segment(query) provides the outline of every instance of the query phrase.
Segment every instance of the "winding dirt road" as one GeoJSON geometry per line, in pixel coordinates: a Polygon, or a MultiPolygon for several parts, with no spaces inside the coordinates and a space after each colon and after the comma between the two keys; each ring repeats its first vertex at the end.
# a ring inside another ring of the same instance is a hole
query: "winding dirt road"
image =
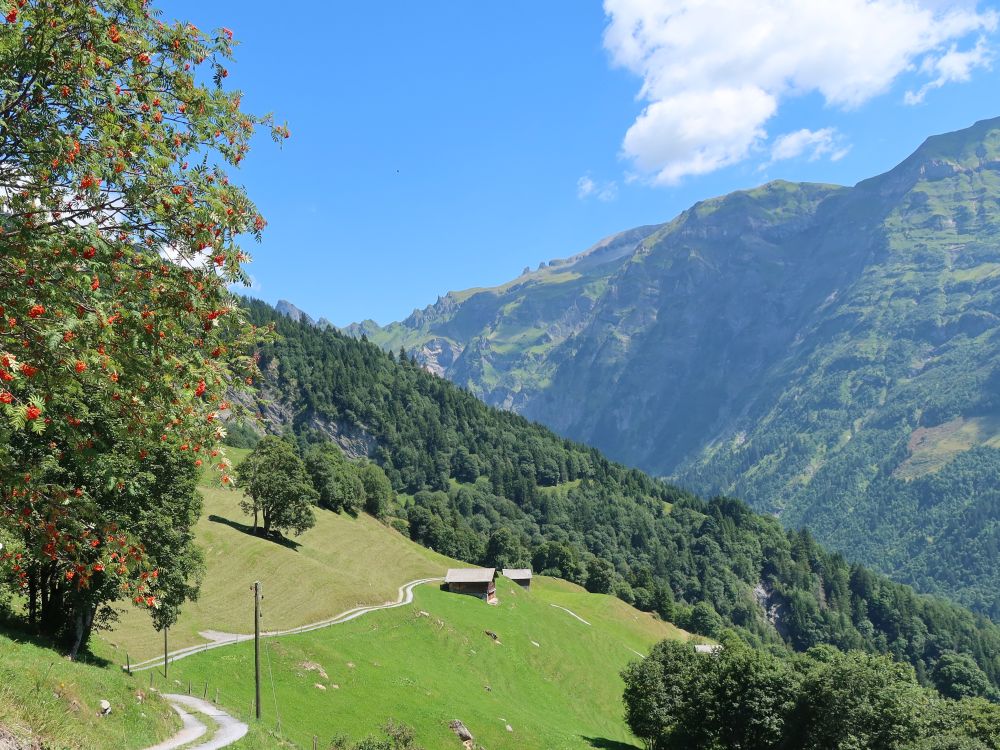
{"type": "MultiPolygon", "coordinates": [[[[347,622],[371,612],[403,606],[411,603],[413,599],[413,590],[416,586],[444,580],[440,577],[413,580],[399,587],[397,600],[377,605],[355,607],[328,619],[289,629],[263,632],[261,636],[265,638],[272,638],[303,633],[347,622]]],[[[167,662],[171,663],[198,653],[254,639],[252,634],[237,634],[214,631],[205,631],[199,634],[208,639],[207,643],[167,652],[167,662]]],[[[163,657],[159,656],[131,665],[131,672],[137,672],[155,668],[163,665],[163,657]]]]}
{"type": "MultiPolygon", "coordinates": [[[[219,750],[232,744],[248,733],[248,725],[236,719],[212,703],[192,696],[176,694],[163,694],[166,699],[182,719],[183,725],[178,734],[146,750],[219,750]],[[194,715],[199,713],[210,718],[217,728],[207,741],[195,745],[190,745],[208,733],[208,726],[194,715]]],[[[425,578],[409,582],[399,588],[397,601],[382,604],[356,607],[324,620],[290,629],[262,633],[262,637],[272,638],[303,633],[351,621],[370,612],[398,607],[413,603],[413,588],[419,585],[444,580],[440,578],[425,578]]],[[[251,640],[253,635],[223,633],[216,631],[207,631],[200,634],[210,639],[208,643],[167,653],[168,663],[205,651],[251,640]]],[[[132,672],[152,669],[162,664],[164,659],[157,657],[132,666],[132,672]]]]}
{"type": "Polygon", "coordinates": [[[183,747],[189,750],[219,750],[232,744],[247,734],[249,728],[247,724],[236,719],[210,702],[191,696],[176,694],[164,694],[163,696],[172,706],[182,719],[183,727],[177,734],[161,743],[146,750],[174,750],[183,747]],[[196,745],[189,745],[209,732],[208,726],[193,714],[201,714],[209,718],[216,728],[209,739],[196,745]]]}

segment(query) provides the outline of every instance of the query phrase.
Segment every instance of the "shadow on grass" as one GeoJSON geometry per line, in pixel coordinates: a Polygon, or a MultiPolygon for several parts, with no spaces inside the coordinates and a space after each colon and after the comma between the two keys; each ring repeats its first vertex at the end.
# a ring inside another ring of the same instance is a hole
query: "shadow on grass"
{"type": "MultiPolygon", "coordinates": [[[[67,650],[62,647],[51,638],[38,633],[32,632],[26,624],[8,613],[0,613],[0,635],[15,643],[28,644],[41,648],[51,650],[56,657],[61,658],[67,656],[67,650]]],[[[90,652],[87,646],[77,654],[76,662],[101,667],[109,667],[114,663],[102,657],[97,656],[90,652]]]]}
{"type": "MultiPolygon", "coordinates": [[[[228,519],[214,514],[210,514],[207,519],[211,522],[223,524],[248,535],[254,535],[252,526],[228,519]]],[[[257,537],[280,545],[289,549],[296,550],[302,545],[279,534],[264,535],[261,529],[258,528],[257,537]]]]}
{"type": "Polygon", "coordinates": [[[583,740],[588,743],[589,747],[604,750],[635,750],[637,746],[601,737],[591,737],[581,736],[583,740]]]}

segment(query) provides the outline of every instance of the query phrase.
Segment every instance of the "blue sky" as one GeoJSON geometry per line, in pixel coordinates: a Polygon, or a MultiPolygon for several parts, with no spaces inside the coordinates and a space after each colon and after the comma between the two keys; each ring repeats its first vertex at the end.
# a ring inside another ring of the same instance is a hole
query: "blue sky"
{"type": "Polygon", "coordinates": [[[777,178],[849,184],[892,167],[928,136],[1000,114],[1000,78],[992,59],[998,46],[996,5],[940,0],[809,0],[709,0],[706,4],[675,0],[566,0],[447,3],[438,1],[265,3],[254,0],[160,0],[166,17],[188,20],[203,28],[230,26],[241,43],[229,80],[246,92],[247,108],[287,119],[293,137],[279,148],[262,139],[238,175],[269,221],[263,244],[253,248],[254,295],[272,302],[284,298],[339,325],[370,317],[385,324],[433,301],[448,290],[501,283],[544,261],[573,254],[616,231],[669,219],[698,200],[777,178]]]}

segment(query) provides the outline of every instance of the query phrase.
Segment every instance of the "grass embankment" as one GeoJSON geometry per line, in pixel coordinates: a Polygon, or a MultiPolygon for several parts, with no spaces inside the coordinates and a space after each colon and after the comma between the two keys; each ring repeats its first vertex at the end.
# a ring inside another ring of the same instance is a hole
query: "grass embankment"
{"type": "Polygon", "coordinates": [[[26,641],[11,632],[0,632],[0,726],[23,740],[37,740],[48,750],[128,750],[148,747],[174,733],[180,726],[180,721],[171,708],[155,694],[145,689],[142,681],[124,674],[116,665],[100,666],[68,661],[55,651],[26,641]],[[109,716],[99,716],[101,700],[108,700],[112,708],[109,716]]]}
{"type": "MultiPolygon", "coordinates": [[[[300,747],[310,748],[315,734],[323,747],[339,733],[358,739],[373,733],[390,717],[416,727],[420,744],[429,749],[461,746],[447,724],[457,717],[490,749],[630,747],[635,744],[622,718],[620,670],[657,641],[686,634],[609,596],[596,595],[561,580],[538,578],[529,593],[502,578],[498,584],[500,604],[493,608],[474,598],[449,594],[432,585],[417,587],[412,605],[369,614],[354,621],[305,634],[264,640],[264,718],[235,748],[261,750],[277,746],[276,730],[300,747]],[[499,645],[484,633],[488,628],[500,635],[499,645]]],[[[355,606],[394,600],[401,584],[418,578],[441,575],[456,562],[423,548],[366,515],[355,519],[318,509],[316,527],[286,545],[248,535],[249,520],[238,509],[239,493],[214,487],[206,479],[201,488],[206,507],[196,530],[207,564],[200,600],[189,604],[170,634],[170,649],[204,642],[199,631],[253,632],[251,582],[261,579],[264,589],[263,628],[275,631],[321,620],[355,606]]],[[[151,676],[157,689],[193,693],[217,699],[232,714],[248,720],[253,699],[253,645],[245,643],[191,656],[172,665],[165,681],[157,669],[137,674],[137,683],[148,687],[151,676]]],[[[133,662],[161,653],[163,639],[138,612],[128,612],[100,650],[110,658],[123,661],[126,648],[133,662]]]]}
{"type": "MultiPolygon", "coordinates": [[[[498,579],[499,606],[489,606],[476,598],[446,593],[434,585],[418,586],[412,606],[372,613],[357,620],[310,633],[264,641],[264,726],[274,727],[280,717],[282,734],[302,747],[310,747],[315,734],[323,747],[338,733],[357,739],[374,733],[390,717],[415,727],[420,744],[428,749],[462,747],[447,723],[456,718],[464,722],[482,745],[492,750],[638,747],[622,718],[620,670],[663,638],[685,638],[687,634],[610,596],[591,594],[570,583],[538,577],[531,591],[524,591],[506,579],[498,579]],[[488,629],[500,636],[497,644],[484,631],[488,629]],[[552,604],[569,609],[585,622],[552,604]]],[[[248,643],[192,656],[171,667],[173,678],[211,696],[218,688],[222,704],[245,716],[252,701],[253,647],[248,643]]],[[[236,747],[258,748],[261,742],[251,737],[236,747]]]]}
{"type": "MultiPolygon", "coordinates": [[[[253,632],[253,581],[262,581],[264,617],[267,629],[285,629],[326,619],[360,604],[374,604],[396,599],[399,585],[418,578],[442,575],[455,562],[409,541],[394,530],[364,514],[357,518],[316,509],[317,526],[284,544],[255,537],[248,532],[252,521],[239,510],[240,492],[214,486],[206,476],[200,488],[205,506],[196,530],[198,543],[205,555],[206,571],[198,601],[186,603],[179,621],[169,632],[169,646],[171,650],[206,642],[199,631],[253,632]]],[[[148,615],[128,608],[114,631],[102,635],[105,644],[95,646],[101,654],[124,664],[126,650],[133,663],[163,653],[163,636],[152,628],[148,615]]],[[[239,461],[246,452],[227,449],[234,461],[239,461]]]]}

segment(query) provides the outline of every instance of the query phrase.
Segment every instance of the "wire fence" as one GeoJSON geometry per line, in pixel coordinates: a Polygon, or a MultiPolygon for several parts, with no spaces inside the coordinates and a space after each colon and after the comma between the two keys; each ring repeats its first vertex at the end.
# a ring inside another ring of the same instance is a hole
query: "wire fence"
{"type": "MultiPolygon", "coordinates": [[[[271,658],[272,640],[287,636],[300,636],[313,630],[353,620],[361,610],[370,611],[370,606],[360,605],[355,609],[324,622],[280,632],[263,630],[265,609],[261,610],[262,637],[261,642],[262,718],[256,719],[255,692],[253,672],[249,670],[244,683],[246,688],[235,690],[229,682],[225,689],[205,679],[195,680],[185,676],[183,662],[175,668],[173,660],[191,657],[223,646],[252,648],[253,637],[241,635],[230,640],[206,643],[168,655],[168,665],[165,674],[162,656],[131,664],[127,655],[125,668],[136,682],[137,689],[155,690],[161,693],[181,693],[201,698],[217,705],[238,720],[263,730],[290,746],[304,750],[329,750],[334,738],[325,732],[315,733],[299,726],[286,726],[281,719],[283,707],[279,706],[277,686],[275,680],[274,663],[281,664],[271,658]]],[[[403,628],[415,626],[420,616],[414,612],[414,616],[389,625],[382,623],[376,626],[383,634],[403,628]]],[[[338,639],[347,641],[370,636],[370,632],[362,629],[350,629],[337,634],[338,639]]],[[[246,611],[248,622],[253,623],[252,600],[246,611]]],[[[428,579],[410,583],[423,583],[437,579],[428,579]]],[[[406,602],[392,603],[398,607],[406,602]]]]}
{"type": "MultiPolygon", "coordinates": [[[[212,683],[211,678],[196,679],[186,675],[183,663],[176,666],[170,662],[165,677],[162,660],[158,666],[133,672],[132,676],[137,690],[184,694],[200,698],[220,707],[236,719],[265,732],[289,746],[303,750],[329,750],[336,732],[331,735],[328,730],[317,732],[305,727],[288,724],[282,721],[283,710],[290,707],[279,705],[279,692],[274,668],[282,669],[280,661],[272,657],[270,639],[261,639],[261,646],[261,720],[256,719],[255,692],[252,663],[246,674],[245,687],[234,689],[231,679],[222,686],[212,683]]],[[[414,625],[410,617],[402,622],[378,628],[383,634],[414,625]]],[[[340,636],[347,641],[371,635],[367,631],[345,633],[340,636]]],[[[243,648],[252,649],[252,641],[241,641],[243,648]]]]}

